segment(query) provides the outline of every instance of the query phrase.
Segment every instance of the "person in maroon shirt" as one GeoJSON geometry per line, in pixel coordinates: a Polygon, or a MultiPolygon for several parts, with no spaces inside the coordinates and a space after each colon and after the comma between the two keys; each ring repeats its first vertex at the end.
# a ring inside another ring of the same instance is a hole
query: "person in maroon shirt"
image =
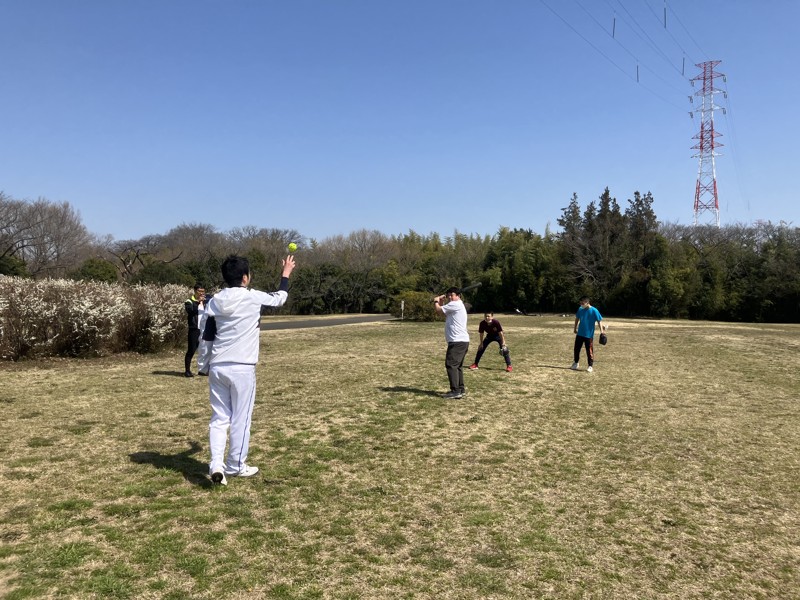
{"type": "Polygon", "coordinates": [[[493,312],[486,312],[483,319],[479,325],[480,344],[473,363],[469,368],[472,370],[476,370],[483,354],[491,343],[496,342],[500,345],[500,351],[504,358],[506,365],[506,371],[511,372],[512,368],[509,350],[507,346],[503,329],[499,321],[493,318],[493,312]]]}

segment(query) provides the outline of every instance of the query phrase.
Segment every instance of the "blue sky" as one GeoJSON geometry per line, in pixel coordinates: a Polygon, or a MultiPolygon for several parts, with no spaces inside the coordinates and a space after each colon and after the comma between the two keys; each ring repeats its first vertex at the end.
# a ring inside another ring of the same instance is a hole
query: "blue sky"
{"type": "Polygon", "coordinates": [[[691,224],[698,164],[691,147],[701,121],[689,117],[690,78],[700,73],[694,63],[715,59],[728,80],[716,84],[729,93],[714,119],[723,146],[716,167],[722,224],[772,220],[800,224],[796,181],[800,119],[794,107],[800,94],[797,72],[800,6],[798,0],[668,0],[666,29],[663,24],[664,0],[0,0],[0,191],[14,198],[71,202],[92,233],[124,239],[165,232],[182,222],[212,223],[221,231],[244,225],[297,229],[302,235],[319,239],[364,228],[390,233],[494,234],[500,226],[557,230],[556,220],[574,192],[584,206],[608,187],[623,209],[635,191],[652,192],[660,220],[691,224]]]}

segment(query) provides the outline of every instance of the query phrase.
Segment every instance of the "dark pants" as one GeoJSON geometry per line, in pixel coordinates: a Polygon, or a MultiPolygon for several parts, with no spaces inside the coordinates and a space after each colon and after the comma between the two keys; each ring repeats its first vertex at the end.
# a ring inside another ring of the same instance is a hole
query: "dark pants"
{"type": "MultiPolygon", "coordinates": [[[[496,342],[502,347],[501,341],[499,336],[486,336],[482,344],[480,345],[475,357],[474,364],[478,365],[480,361],[483,354],[488,347],[491,343],[496,342]]],[[[505,360],[506,366],[511,366],[510,353],[508,352],[503,355],[505,360]]]]}
{"type": "Polygon", "coordinates": [[[574,346],[574,362],[578,364],[580,355],[581,347],[585,345],[588,363],[588,367],[593,365],[593,338],[588,338],[576,335],[574,346]]]}
{"type": "Polygon", "coordinates": [[[450,385],[450,390],[463,393],[465,390],[463,376],[463,363],[469,347],[469,342],[448,342],[445,364],[450,385]]]}
{"type": "Polygon", "coordinates": [[[187,351],[185,357],[185,372],[191,372],[191,362],[193,357],[199,346],[200,334],[200,329],[188,329],[187,351]]]}

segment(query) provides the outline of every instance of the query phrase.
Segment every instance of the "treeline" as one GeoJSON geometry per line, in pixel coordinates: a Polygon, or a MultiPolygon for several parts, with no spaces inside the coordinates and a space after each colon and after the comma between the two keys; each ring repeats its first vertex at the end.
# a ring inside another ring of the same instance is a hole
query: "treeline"
{"type": "Polygon", "coordinates": [[[69,204],[17,201],[0,194],[0,273],[37,278],[55,277],[108,282],[178,284],[188,286],[199,280],[209,289],[221,286],[219,264],[229,252],[249,256],[254,273],[254,286],[266,289],[277,287],[280,261],[290,240],[301,245],[287,311],[300,314],[397,311],[397,298],[426,297],[451,285],[484,284],[467,298],[475,311],[572,312],[579,297],[586,294],[608,315],[751,321],[798,322],[800,313],[800,229],[784,223],[763,222],[719,228],[659,223],[653,208],[653,195],[636,192],[623,208],[607,190],[583,208],[575,195],[557,218],[559,231],[540,234],[521,227],[504,227],[492,235],[420,233],[387,235],[377,231],[361,230],[320,240],[307,239],[297,230],[245,227],[220,232],[212,224],[184,223],[162,235],[151,235],[135,240],[100,239],[88,233],[69,204]]]}

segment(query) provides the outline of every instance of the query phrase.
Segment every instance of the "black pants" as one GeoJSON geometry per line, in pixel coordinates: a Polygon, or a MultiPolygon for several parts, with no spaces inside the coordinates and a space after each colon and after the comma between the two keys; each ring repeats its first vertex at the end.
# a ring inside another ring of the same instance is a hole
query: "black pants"
{"type": "Polygon", "coordinates": [[[593,338],[588,338],[576,335],[574,346],[574,362],[578,363],[582,346],[585,346],[588,362],[588,366],[593,366],[593,338]]]}
{"type": "MultiPolygon", "coordinates": [[[[482,344],[480,345],[475,357],[474,364],[478,365],[480,361],[483,354],[488,347],[491,343],[496,342],[502,347],[501,340],[499,336],[486,336],[482,344]]],[[[503,354],[506,366],[511,366],[510,353],[503,354]]]]}
{"type": "Polygon", "coordinates": [[[193,357],[199,346],[200,334],[200,329],[188,329],[187,351],[185,357],[185,372],[191,372],[191,362],[193,357]]]}
{"type": "Polygon", "coordinates": [[[465,391],[463,376],[463,363],[469,347],[469,342],[448,342],[445,364],[450,386],[450,390],[464,393],[465,391]]]}

